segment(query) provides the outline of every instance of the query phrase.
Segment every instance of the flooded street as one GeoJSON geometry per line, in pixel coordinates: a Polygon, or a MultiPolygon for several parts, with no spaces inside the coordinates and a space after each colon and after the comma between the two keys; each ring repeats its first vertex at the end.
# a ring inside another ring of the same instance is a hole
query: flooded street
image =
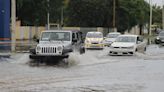
{"type": "Polygon", "coordinates": [[[38,66],[29,66],[28,61],[30,61],[27,53],[23,53],[13,54],[10,59],[0,59],[0,91],[3,92],[164,92],[164,87],[163,89],[164,81],[164,47],[156,45],[149,45],[145,53],[137,53],[133,56],[108,56],[109,49],[107,47],[103,50],[87,50],[84,55],[80,55],[76,53],[71,55],[69,59],[69,67],[64,67],[56,65],[52,66],[47,66],[45,65],[37,67],[38,66]]]}

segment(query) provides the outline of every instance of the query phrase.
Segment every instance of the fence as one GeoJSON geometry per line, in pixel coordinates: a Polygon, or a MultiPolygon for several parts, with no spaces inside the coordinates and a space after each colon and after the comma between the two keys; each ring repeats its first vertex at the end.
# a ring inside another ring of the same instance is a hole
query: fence
{"type": "MultiPolygon", "coordinates": [[[[37,43],[32,39],[37,38],[39,38],[41,32],[46,30],[46,27],[42,26],[41,27],[25,26],[17,26],[16,29],[15,35],[16,43],[15,43],[16,45],[15,50],[21,52],[19,51],[23,52],[22,51],[24,52],[29,50],[29,48],[34,47],[35,47],[37,43]]],[[[103,32],[104,35],[108,34],[107,33],[112,31],[112,30],[108,28],[94,27],[93,28],[87,27],[64,27],[61,29],[68,30],[79,30],[83,32],[84,33],[84,37],[86,33],[90,31],[99,31],[103,32]]],[[[0,46],[5,45],[11,47],[12,42],[11,44],[11,42],[7,43],[2,42],[1,44],[0,42],[0,46]]]]}

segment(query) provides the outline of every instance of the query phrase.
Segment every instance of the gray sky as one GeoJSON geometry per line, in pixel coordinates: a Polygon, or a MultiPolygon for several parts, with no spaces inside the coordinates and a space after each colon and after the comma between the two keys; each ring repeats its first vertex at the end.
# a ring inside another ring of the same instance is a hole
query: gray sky
{"type": "MultiPolygon", "coordinates": [[[[162,6],[164,4],[164,0],[152,0],[153,4],[158,4],[156,5],[162,6]]],[[[149,3],[149,0],[145,0],[148,1],[149,3]]]]}

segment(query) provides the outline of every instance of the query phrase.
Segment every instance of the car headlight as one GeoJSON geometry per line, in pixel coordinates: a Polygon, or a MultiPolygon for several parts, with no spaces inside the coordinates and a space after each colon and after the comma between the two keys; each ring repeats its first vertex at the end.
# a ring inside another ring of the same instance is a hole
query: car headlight
{"type": "Polygon", "coordinates": [[[41,51],[41,47],[39,46],[37,46],[36,50],[39,51],[41,51]]]}
{"type": "Polygon", "coordinates": [[[90,41],[89,40],[85,40],[85,43],[90,43],[90,41]]]}
{"type": "Polygon", "coordinates": [[[58,47],[57,48],[58,51],[62,51],[62,47],[60,46],[58,47]]]}
{"type": "Polygon", "coordinates": [[[135,47],[133,46],[131,46],[126,48],[130,49],[133,49],[135,47]]]}
{"type": "Polygon", "coordinates": [[[111,49],[115,47],[111,46],[110,46],[111,49]]]}
{"type": "Polygon", "coordinates": [[[102,43],[103,43],[103,39],[102,41],[99,42],[102,43]]]}

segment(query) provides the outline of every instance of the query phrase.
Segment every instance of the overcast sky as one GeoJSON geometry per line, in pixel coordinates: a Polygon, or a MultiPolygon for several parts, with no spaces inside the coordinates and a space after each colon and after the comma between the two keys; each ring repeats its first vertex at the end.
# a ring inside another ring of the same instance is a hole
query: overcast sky
{"type": "MultiPolygon", "coordinates": [[[[153,4],[156,4],[162,6],[164,4],[164,0],[152,0],[153,4]],[[163,2],[162,3],[162,1],[163,1],[163,2]]],[[[148,1],[149,3],[149,0],[145,0],[148,1]]]]}

